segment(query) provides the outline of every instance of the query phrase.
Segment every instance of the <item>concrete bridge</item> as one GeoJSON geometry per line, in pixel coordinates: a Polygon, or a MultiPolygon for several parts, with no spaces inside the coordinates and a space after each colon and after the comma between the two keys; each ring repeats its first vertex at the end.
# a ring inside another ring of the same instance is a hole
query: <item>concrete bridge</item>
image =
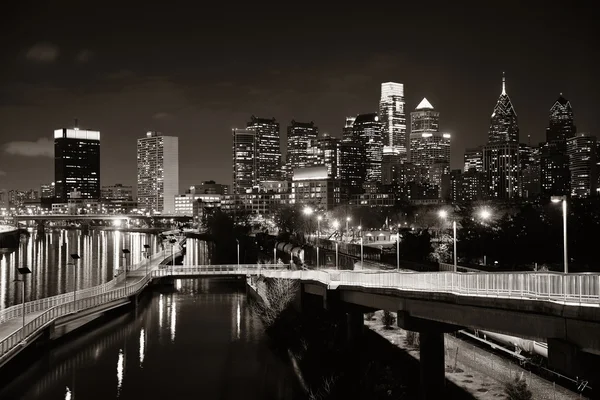
{"type": "Polygon", "coordinates": [[[598,362],[600,353],[600,274],[510,273],[415,273],[320,270],[289,271],[287,265],[214,265],[188,266],[160,265],[164,258],[158,252],[150,261],[148,270],[145,263],[134,266],[132,271],[100,286],[78,291],[76,296],[71,293],[31,302],[0,311],[0,367],[37,339],[51,340],[69,332],[112,309],[137,303],[139,294],[154,281],[191,277],[260,275],[272,278],[296,279],[301,282],[300,302],[302,307],[314,305],[345,314],[349,336],[356,337],[362,333],[365,312],[382,309],[398,313],[398,325],[404,329],[421,332],[421,365],[425,398],[441,398],[445,382],[444,333],[468,327],[498,332],[548,342],[549,363],[557,369],[586,378],[596,387],[600,387],[598,362]]]}

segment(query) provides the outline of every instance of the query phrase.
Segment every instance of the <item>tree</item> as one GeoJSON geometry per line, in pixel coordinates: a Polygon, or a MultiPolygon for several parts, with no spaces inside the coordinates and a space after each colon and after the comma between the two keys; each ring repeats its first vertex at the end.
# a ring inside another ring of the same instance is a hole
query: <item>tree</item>
{"type": "Polygon", "coordinates": [[[386,310],[386,311],[383,312],[382,318],[382,322],[384,326],[384,328],[389,330],[394,328],[392,328],[392,326],[396,321],[396,317],[390,312],[386,310]]]}
{"type": "Polygon", "coordinates": [[[281,315],[291,304],[298,292],[299,283],[297,280],[287,279],[272,279],[265,281],[265,295],[264,302],[254,303],[254,308],[267,328],[275,324],[281,315]]]}
{"type": "Polygon", "coordinates": [[[528,389],[527,384],[523,378],[522,374],[520,376],[515,377],[513,381],[510,381],[505,384],[505,393],[508,397],[509,400],[532,400],[532,392],[528,389]]]}

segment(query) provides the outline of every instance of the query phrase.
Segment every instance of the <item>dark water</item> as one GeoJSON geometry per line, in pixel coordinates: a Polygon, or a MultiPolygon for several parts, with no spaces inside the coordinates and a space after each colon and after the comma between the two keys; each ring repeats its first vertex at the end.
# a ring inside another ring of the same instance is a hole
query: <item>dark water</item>
{"type": "MultiPolygon", "coordinates": [[[[81,289],[101,284],[113,279],[114,275],[127,264],[129,267],[143,261],[144,244],[150,244],[150,253],[163,252],[165,257],[170,255],[170,246],[163,250],[156,235],[133,232],[91,230],[87,233],[77,230],[54,230],[39,234],[34,230],[30,230],[30,237],[23,241],[15,252],[3,256],[0,260],[0,310],[22,302],[22,285],[18,285],[13,282],[17,277],[17,267],[27,267],[33,272],[26,277],[25,297],[26,301],[39,299],[73,291],[75,283],[75,273],[70,254],[77,253],[81,258],[77,263],[77,287],[81,289]],[[130,250],[130,254],[125,258],[122,252],[124,248],[130,250]]],[[[187,253],[184,264],[209,264],[205,242],[190,240],[187,245],[187,253]]]]}
{"type": "Polygon", "coordinates": [[[169,293],[153,293],[147,303],[139,305],[137,310],[116,318],[89,333],[77,336],[49,351],[42,360],[34,364],[0,394],[1,400],[16,399],[87,399],[91,400],[122,399],[296,399],[305,398],[299,389],[289,363],[270,350],[261,323],[249,310],[243,281],[204,279],[179,280],[169,293]]]}

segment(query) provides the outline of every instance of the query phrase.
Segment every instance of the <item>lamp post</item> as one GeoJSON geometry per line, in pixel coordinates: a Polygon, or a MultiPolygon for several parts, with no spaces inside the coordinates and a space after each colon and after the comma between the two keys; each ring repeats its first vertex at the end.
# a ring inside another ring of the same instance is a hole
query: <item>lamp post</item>
{"type": "Polygon", "coordinates": [[[237,264],[239,268],[240,265],[240,246],[239,241],[240,240],[236,239],[237,245],[237,264]]]}
{"type": "Polygon", "coordinates": [[[351,221],[351,217],[349,216],[347,216],[346,219],[346,234],[348,238],[349,236],[349,222],[351,221]]]}
{"type": "MultiPolygon", "coordinates": [[[[336,254],[336,269],[338,269],[338,242],[337,240],[335,244],[336,254]]],[[[333,225],[333,226],[336,231],[337,232],[340,226],[340,224],[338,220],[334,220],[333,225]]]]}
{"type": "MultiPolygon", "coordinates": [[[[490,219],[492,214],[490,210],[486,209],[482,209],[479,213],[479,217],[484,221],[486,221],[490,219]]],[[[484,252],[483,261],[484,265],[487,265],[487,261],[485,251],[485,246],[483,246],[484,248],[484,252]]]]}
{"type": "Polygon", "coordinates": [[[277,259],[277,255],[276,251],[277,253],[276,245],[273,250],[274,259],[273,263],[275,266],[277,259]]]}
{"type": "Polygon", "coordinates": [[[174,238],[170,239],[170,240],[172,251],[172,255],[171,272],[173,276],[174,274],[174,267],[175,263],[174,252],[174,246],[177,241],[175,238],[174,238]]]}
{"type": "MultiPolygon", "coordinates": [[[[22,315],[23,329],[24,330],[25,324],[25,279],[26,275],[31,273],[32,271],[27,267],[18,267],[17,270],[19,274],[20,274],[22,278],[20,280],[16,278],[15,282],[22,282],[22,315]]],[[[26,334],[23,330],[23,335],[26,334]]]]}
{"type": "Polygon", "coordinates": [[[360,236],[361,262],[361,270],[363,267],[364,258],[363,245],[363,241],[362,226],[359,225],[358,227],[360,236]]]}
{"type": "Polygon", "coordinates": [[[564,264],[564,273],[567,274],[568,272],[568,265],[567,232],[567,199],[565,195],[561,196],[551,196],[551,202],[556,203],[562,202],[563,224],[563,242],[564,264]]]}
{"type": "Polygon", "coordinates": [[[318,216],[317,217],[317,223],[318,227],[317,232],[317,245],[316,249],[317,263],[317,269],[319,269],[319,261],[320,263],[319,254],[320,236],[320,223],[322,219],[322,216],[320,215],[318,216]]]}
{"type": "Polygon", "coordinates": [[[144,244],[143,247],[144,247],[144,251],[143,252],[146,259],[146,266],[145,270],[146,272],[146,276],[148,273],[148,265],[150,257],[150,245],[148,244],[144,244]]]}
{"type": "Polygon", "coordinates": [[[73,309],[75,313],[76,311],[76,298],[78,282],[78,269],[76,263],[80,258],[79,254],[74,253],[70,255],[73,262],[68,264],[73,266],[75,270],[74,279],[74,284],[73,305],[73,309]]]}
{"type": "Polygon", "coordinates": [[[123,248],[125,249],[122,249],[123,256],[122,256],[124,260],[124,266],[125,280],[124,278],[125,286],[125,295],[127,295],[127,273],[128,269],[127,262],[127,255],[129,255],[131,250],[123,248]]]}
{"type": "Polygon", "coordinates": [[[397,271],[399,271],[400,261],[400,233],[399,231],[400,229],[398,225],[397,242],[397,271]]]}
{"type": "MultiPolygon", "coordinates": [[[[453,256],[454,268],[454,272],[457,272],[457,235],[456,220],[453,219],[452,223],[453,231],[453,256]]],[[[445,221],[448,217],[448,213],[446,210],[442,210],[439,212],[439,216],[445,221]]]]}
{"type": "Polygon", "coordinates": [[[309,223],[308,230],[308,236],[310,236],[311,230],[310,221],[311,223],[310,216],[311,214],[312,216],[313,210],[311,207],[307,206],[303,209],[304,216],[305,215],[306,215],[308,219],[308,225],[309,223]]]}

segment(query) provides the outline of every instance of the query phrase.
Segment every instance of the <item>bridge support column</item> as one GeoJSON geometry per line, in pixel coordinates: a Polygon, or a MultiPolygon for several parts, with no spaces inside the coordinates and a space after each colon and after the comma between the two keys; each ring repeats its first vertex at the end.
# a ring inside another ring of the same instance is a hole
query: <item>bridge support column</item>
{"type": "Polygon", "coordinates": [[[351,311],[346,313],[347,342],[350,344],[354,344],[358,342],[362,339],[364,327],[364,314],[361,312],[355,311],[351,311]]]}
{"type": "Polygon", "coordinates": [[[439,331],[424,331],[420,333],[420,378],[421,398],[425,400],[434,399],[440,399],[444,397],[445,383],[445,358],[444,333],[439,331]]]}

